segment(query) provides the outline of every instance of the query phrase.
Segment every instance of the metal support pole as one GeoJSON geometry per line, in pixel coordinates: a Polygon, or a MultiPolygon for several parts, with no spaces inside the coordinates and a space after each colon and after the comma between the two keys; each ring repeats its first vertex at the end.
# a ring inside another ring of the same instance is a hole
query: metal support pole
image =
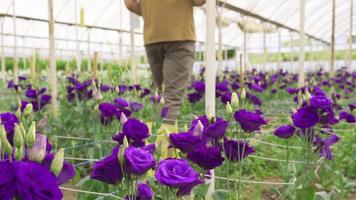
{"type": "Polygon", "coordinates": [[[329,73],[330,77],[333,77],[334,68],[335,60],[335,20],[336,4],[336,0],[332,0],[332,27],[331,44],[331,58],[330,69],[329,73]]]}
{"type": "Polygon", "coordinates": [[[4,34],[3,29],[5,18],[1,18],[1,22],[0,26],[1,32],[1,70],[3,78],[4,82],[6,78],[6,66],[5,59],[4,42],[4,34]]]}
{"type": "Polygon", "coordinates": [[[18,63],[17,46],[17,39],[16,22],[16,7],[15,0],[13,0],[13,25],[14,41],[14,63],[13,67],[14,83],[17,84],[18,84],[18,63]]]}
{"type": "Polygon", "coordinates": [[[90,34],[88,31],[87,44],[87,51],[88,59],[87,68],[88,72],[91,72],[92,68],[91,62],[91,58],[90,43],[90,34]]]}
{"type": "Polygon", "coordinates": [[[281,52],[281,32],[279,28],[278,31],[278,68],[276,69],[281,69],[281,63],[282,59],[281,52]]]}
{"type": "Polygon", "coordinates": [[[78,15],[77,17],[78,13],[77,4],[77,0],[74,0],[74,4],[75,4],[74,8],[75,22],[76,26],[75,24],[75,31],[76,47],[76,61],[77,69],[77,73],[80,73],[81,69],[81,52],[79,50],[79,46],[80,44],[78,40],[78,15]]]}
{"type": "Polygon", "coordinates": [[[304,68],[305,54],[304,46],[305,40],[305,34],[304,30],[305,20],[305,0],[300,0],[300,32],[299,51],[299,57],[298,76],[298,87],[302,87],[304,86],[305,76],[304,68]]]}
{"type": "Polygon", "coordinates": [[[244,76],[246,72],[247,68],[247,62],[248,58],[247,51],[247,43],[248,39],[247,36],[248,38],[248,34],[245,29],[243,32],[243,65],[240,67],[242,68],[241,73],[241,77],[242,79],[240,80],[244,80],[244,76]]]}
{"type": "MultiPolygon", "coordinates": [[[[133,24],[133,22],[131,21],[130,30],[130,42],[131,40],[130,56],[131,74],[131,76],[134,84],[135,83],[137,82],[137,66],[135,58],[136,57],[135,46],[135,34],[133,24]]],[[[133,16],[131,16],[131,20],[134,20],[133,19],[133,16]]],[[[132,12],[131,15],[133,15],[132,12]]]]}
{"type": "Polygon", "coordinates": [[[223,57],[222,40],[223,36],[222,31],[222,8],[219,12],[218,19],[218,72],[221,72],[222,71],[223,63],[223,57]]]}
{"type": "Polygon", "coordinates": [[[353,41],[352,40],[353,24],[353,0],[350,0],[350,18],[349,35],[349,49],[348,66],[350,73],[352,70],[352,45],[353,41]]]}
{"type": "MultiPolygon", "coordinates": [[[[207,0],[206,11],[207,22],[206,31],[206,60],[207,62],[205,76],[206,83],[205,90],[206,95],[205,96],[205,109],[206,115],[210,117],[215,115],[215,94],[216,72],[216,63],[215,40],[216,16],[216,0],[207,0]]],[[[210,199],[212,195],[215,190],[215,177],[213,169],[211,172],[211,182],[208,189],[206,196],[207,199],[210,199]]]]}
{"type": "Polygon", "coordinates": [[[267,60],[267,54],[266,39],[265,25],[264,23],[262,24],[263,30],[263,70],[266,70],[267,60]]]}
{"type": "Polygon", "coordinates": [[[48,7],[49,27],[49,50],[50,48],[49,55],[50,75],[51,97],[52,96],[51,102],[52,106],[52,114],[56,117],[58,113],[57,96],[57,82],[56,67],[55,48],[54,28],[53,8],[53,0],[48,0],[48,7]]]}

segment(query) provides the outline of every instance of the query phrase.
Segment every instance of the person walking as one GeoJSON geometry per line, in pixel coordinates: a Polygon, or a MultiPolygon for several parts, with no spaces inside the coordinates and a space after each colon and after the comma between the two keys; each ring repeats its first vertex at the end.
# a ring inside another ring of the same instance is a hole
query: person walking
{"type": "Polygon", "coordinates": [[[160,92],[163,92],[164,105],[168,110],[167,116],[165,117],[163,126],[165,125],[169,127],[176,126],[176,121],[179,115],[184,96],[184,92],[188,85],[194,62],[195,54],[195,28],[193,10],[193,6],[201,6],[205,4],[205,0],[124,0],[127,9],[136,14],[143,17],[144,23],[144,42],[149,64],[155,84],[160,92]]]}

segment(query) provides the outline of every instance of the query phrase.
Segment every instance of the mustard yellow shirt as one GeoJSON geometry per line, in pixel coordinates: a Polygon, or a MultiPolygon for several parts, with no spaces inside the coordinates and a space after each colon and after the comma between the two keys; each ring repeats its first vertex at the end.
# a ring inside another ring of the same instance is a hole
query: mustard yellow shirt
{"type": "Polygon", "coordinates": [[[162,42],[181,41],[195,41],[195,28],[193,12],[193,4],[192,0],[140,0],[143,19],[144,19],[144,39],[145,45],[150,44],[162,42]]]}

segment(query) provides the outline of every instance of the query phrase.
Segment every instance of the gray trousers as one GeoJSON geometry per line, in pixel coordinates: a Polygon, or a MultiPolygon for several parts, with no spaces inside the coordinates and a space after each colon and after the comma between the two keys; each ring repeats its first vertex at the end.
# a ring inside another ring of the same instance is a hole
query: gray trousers
{"type": "Polygon", "coordinates": [[[165,123],[174,124],[179,114],[183,100],[185,91],[188,85],[194,62],[195,54],[195,42],[191,41],[179,41],[175,42],[169,42],[150,44],[145,46],[148,59],[152,73],[153,79],[157,87],[161,92],[163,89],[163,95],[165,102],[164,106],[169,108],[167,117],[164,120],[165,123]]]}

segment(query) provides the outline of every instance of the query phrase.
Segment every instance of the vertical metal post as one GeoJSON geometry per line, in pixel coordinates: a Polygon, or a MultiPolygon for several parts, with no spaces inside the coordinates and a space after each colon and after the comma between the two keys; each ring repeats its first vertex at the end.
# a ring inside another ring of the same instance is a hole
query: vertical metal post
{"type": "Polygon", "coordinates": [[[78,15],[77,17],[78,13],[77,4],[77,0],[74,0],[74,5],[75,3],[74,7],[75,23],[75,32],[76,48],[76,61],[77,69],[77,73],[80,73],[81,69],[81,52],[79,50],[79,46],[80,44],[78,40],[78,15]]]}
{"type": "Polygon", "coordinates": [[[331,58],[330,69],[329,74],[331,78],[333,76],[335,60],[335,20],[336,4],[336,0],[332,0],[332,27],[331,44],[331,58]]]}
{"type": "Polygon", "coordinates": [[[352,45],[353,41],[352,40],[353,24],[353,0],[350,0],[350,18],[349,35],[349,46],[348,67],[351,73],[352,67],[352,45]]]}
{"type": "Polygon", "coordinates": [[[267,60],[267,53],[266,40],[266,36],[265,25],[266,24],[262,23],[263,31],[263,70],[266,70],[267,60]]]}
{"type": "Polygon", "coordinates": [[[14,41],[14,63],[13,67],[14,83],[17,84],[18,84],[18,63],[17,46],[17,40],[16,21],[16,5],[15,0],[13,0],[13,25],[14,41]]]}
{"type": "Polygon", "coordinates": [[[223,37],[222,30],[222,8],[219,12],[218,17],[218,72],[222,71],[223,59],[223,54],[222,41],[223,37]]]}
{"type": "Polygon", "coordinates": [[[245,27],[245,30],[243,32],[243,65],[241,65],[241,69],[242,69],[240,73],[241,73],[241,79],[243,82],[244,78],[247,68],[247,57],[248,59],[247,52],[247,42],[248,40],[247,35],[247,31],[245,27]]]}
{"type": "Polygon", "coordinates": [[[5,19],[3,16],[1,19],[0,30],[1,28],[1,70],[3,78],[4,82],[6,78],[6,66],[5,59],[4,42],[4,35],[3,28],[5,19]]]}
{"type": "MultiPolygon", "coordinates": [[[[205,96],[205,111],[207,116],[215,116],[215,94],[216,72],[216,63],[215,40],[216,16],[216,0],[207,0],[206,11],[207,22],[206,31],[206,60],[207,62],[205,76],[206,83],[205,90],[206,95],[205,96]]],[[[212,195],[215,189],[215,177],[213,169],[211,173],[212,178],[206,196],[208,200],[212,195]]]]}
{"type": "Polygon", "coordinates": [[[51,94],[52,98],[51,102],[52,106],[52,113],[55,117],[58,113],[57,96],[57,82],[56,67],[55,48],[54,28],[53,8],[53,0],[48,0],[48,9],[49,25],[48,23],[49,29],[49,56],[50,74],[50,78],[51,94]]]}
{"type": "Polygon", "coordinates": [[[304,65],[305,57],[305,52],[304,48],[305,38],[304,26],[305,22],[305,0],[300,0],[300,32],[299,37],[300,35],[299,46],[299,57],[298,76],[298,87],[303,87],[304,85],[305,77],[305,69],[304,65]]]}
{"type": "Polygon", "coordinates": [[[133,21],[133,15],[131,12],[131,18],[130,35],[130,42],[131,40],[130,49],[130,58],[131,72],[131,76],[133,79],[133,83],[136,83],[137,81],[137,66],[135,58],[136,57],[135,46],[135,34],[134,29],[135,31],[133,24],[132,19],[133,21]]]}
{"type": "Polygon", "coordinates": [[[278,29],[278,68],[276,69],[281,69],[281,63],[282,59],[281,50],[281,32],[279,28],[278,29]]]}

